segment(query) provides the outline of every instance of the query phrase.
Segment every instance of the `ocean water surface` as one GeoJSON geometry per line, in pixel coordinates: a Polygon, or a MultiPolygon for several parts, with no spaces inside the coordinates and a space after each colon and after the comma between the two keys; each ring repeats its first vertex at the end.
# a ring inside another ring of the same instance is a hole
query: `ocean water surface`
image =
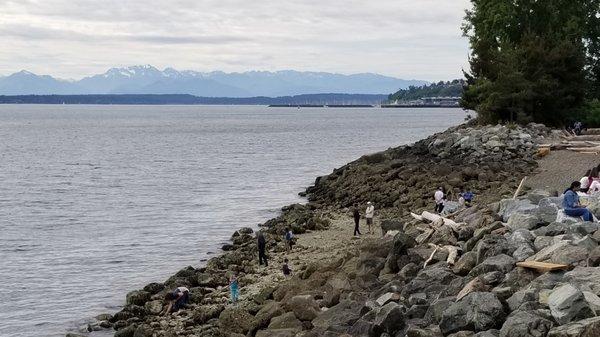
{"type": "Polygon", "coordinates": [[[116,106],[0,105],[0,336],[28,337],[64,336],[67,331],[75,331],[89,318],[101,313],[117,311],[128,291],[140,288],[150,282],[162,282],[171,274],[188,265],[199,266],[225,242],[236,228],[256,225],[275,216],[281,207],[302,200],[296,194],[314,182],[314,178],[365,154],[412,142],[462,122],[466,114],[460,109],[373,109],[270,108],[259,106],[116,106]]]}

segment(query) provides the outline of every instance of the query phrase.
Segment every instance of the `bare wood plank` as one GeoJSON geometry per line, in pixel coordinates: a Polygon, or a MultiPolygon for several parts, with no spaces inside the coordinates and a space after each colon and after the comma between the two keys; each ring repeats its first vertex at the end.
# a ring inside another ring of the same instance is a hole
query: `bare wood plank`
{"type": "Polygon", "coordinates": [[[560,270],[566,270],[571,269],[569,265],[549,263],[544,262],[530,261],[525,261],[521,262],[517,262],[516,264],[519,268],[520,267],[531,269],[534,269],[544,273],[546,272],[560,270]]]}

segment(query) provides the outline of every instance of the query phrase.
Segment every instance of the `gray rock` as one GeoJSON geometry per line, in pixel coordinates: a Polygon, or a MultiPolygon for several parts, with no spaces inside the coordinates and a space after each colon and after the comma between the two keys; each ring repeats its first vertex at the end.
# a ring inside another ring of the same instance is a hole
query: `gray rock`
{"type": "Polygon", "coordinates": [[[130,304],[142,306],[148,301],[150,300],[151,295],[149,292],[142,290],[137,290],[129,292],[126,296],[126,304],[130,304]]]}
{"type": "Polygon", "coordinates": [[[447,309],[443,313],[441,321],[439,325],[441,330],[445,335],[459,331],[468,330],[477,332],[491,329],[497,326],[503,322],[505,314],[501,303],[493,293],[475,292],[468,295],[459,301],[453,304],[447,309]]]}
{"type": "Polygon", "coordinates": [[[455,264],[452,269],[454,273],[463,276],[467,275],[476,265],[476,261],[477,257],[475,252],[471,251],[462,255],[459,259],[455,264]]]}
{"type": "Polygon", "coordinates": [[[498,215],[501,216],[504,222],[508,221],[511,215],[515,213],[520,213],[524,214],[533,213],[539,206],[532,204],[530,200],[514,199],[502,199],[499,204],[499,210],[498,215]]]}
{"type": "Polygon", "coordinates": [[[485,331],[481,332],[475,334],[474,337],[498,337],[500,333],[499,330],[492,329],[492,330],[485,331]]]}
{"type": "Polygon", "coordinates": [[[554,242],[554,238],[550,236],[537,236],[534,241],[534,247],[535,251],[539,251],[547,247],[551,246],[554,242]]]}
{"type": "Polygon", "coordinates": [[[325,330],[334,325],[340,325],[352,326],[360,317],[359,309],[360,305],[356,302],[349,300],[342,300],[341,302],[325,311],[320,312],[318,316],[311,323],[317,328],[321,328],[325,330]]]}
{"type": "Polygon", "coordinates": [[[133,337],[137,328],[137,325],[133,324],[118,330],[115,332],[114,337],[133,337]]]}
{"type": "Polygon", "coordinates": [[[473,277],[481,275],[487,273],[497,271],[504,273],[507,273],[513,269],[514,269],[516,263],[515,259],[510,256],[503,254],[499,254],[501,255],[493,256],[488,258],[470,271],[469,276],[473,277]]]}
{"type": "Polygon", "coordinates": [[[293,312],[288,312],[276,317],[274,317],[270,320],[270,324],[268,325],[268,329],[293,329],[302,330],[302,322],[296,318],[293,312]]]}
{"type": "Polygon", "coordinates": [[[552,315],[557,322],[562,325],[568,323],[577,318],[578,319],[587,318],[593,315],[593,314],[583,294],[580,290],[569,284],[566,284],[554,290],[550,295],[548,299],[548,304],[551,311],[552,315]]]}
{"type": "Polygon", "coordinates": [[[568,241],[560,241],[541,250],[526,260],[530,261],[547,262],[552,263],[572,265],[586,260],[588,252],[586,248],[573,245],[568,241]]]}
{"type": "Polygon", "coordinates": [[[438,299],[432,301],[426,313],[424,318],[426,322],[437,325],[442,320],[443,312],[453,304],[455,303],[455,297],[446,297],[438,299]]]}
{"type": "Polygon", "coordinates": [[[521,229],[530,230],[536,228],[539,222],[539,220],[537,216],[533,214],[514,213],[510,217],[506,225],[514,231],[521,229]]]}
{"type": "Polygon", "coordinates": [[[380,334],[384,332],[393,335],[404,326],[405,322],[403,311],[401,306],[394,302],[390,302],[381,308],[377,314],[374,321],[373,330],[380,334]]]}
{"type": "Polygon", "coordinates": [[[574,269],[564,274],[564,282],[567,282],[577,286],[583,289],[591,289],[592,292],[600,297],[600,268],[586,267],[577,267],[574,269]]]}
{"type": "Polygon", "coordinates": [[[263,330],[259,331],[256,333],[256,337],[295,337],[296,335],[300,330],[296,329],[266,329],[268,330],[263,330]]]}
{"type": "Polygon", "coordinates": [[[552,327],[552,322],[537,315],[531,312],[521,311],[515,311],[507,318],[500,331],[500,337],[536,337],[545,336],[552,327]]]}
{"type": "Polygon", "coordinates": [[[556,327],[549,331],[548,337],[596,337],[600,336],[600,317],[591,318],[570,323],[562,326],[556,327]]]}
{"type": "Polygon", "coordinates": [[[506,238],[502,236],[493,234],[485,237],[479,241],[475,249],[477,256],[477,264],[481,263],[486,259],[490,257],[499,255],[503,254],[511,256],[514,251],[514,247],[512,247],[506,238]]]}
{"type": "Polygon", "coordinates": [[[318,303],[315,300],[312,295],[298,295],[291,298],[285,305],[286,309],[294,312],[295,316],[300,320],[304,321],[308,321],[312,320],[317,317],[320,310],[318,303]]]}
{"type": "Polygon", "coordinates": [[[385,219],[381,221],[381,225],[382,233],[384,234],[388,232],[389,231],[397,230],[399,231],[403,231],[404,225],[404,224],[401,220],[397,219],[385,219]]]}
{"type": "Polygon", "coordinates": [[[535,301],[538,299],[538,292],[534,289],[524,289],[516,292],[506,301],[511,311],[515,311],[519,309],[520,306],[526,302],[535,301]]]}
{"type": "MultiPolygon", "coordinates": [[[[255,316],[256,324],[258,328],[263,328],[268,326],[273,318],[281,315],[285,312],[279,302],[274,301],[270,301],[263,305],[261,309],[257,312],[255,316]]],[[[286,327],[276,327],[279,328],[288,328],[286,327]]]]}

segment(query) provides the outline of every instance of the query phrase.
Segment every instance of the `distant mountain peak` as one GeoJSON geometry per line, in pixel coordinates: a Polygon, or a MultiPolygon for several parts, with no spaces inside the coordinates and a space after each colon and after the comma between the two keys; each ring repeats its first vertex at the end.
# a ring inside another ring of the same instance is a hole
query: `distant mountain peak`
{"type": "Polygon", "coordinates": [[[0,94],[46,94],[50,93],[61,94],[187,94],[210,97],[241,97],[264,96],[270,97],[325,93],[370,94],[388,94],[413,85],[422,85],[428,82],[413,80],[406,80],[370,73],[348,75],[322,72],[311,72],[291,70],[269,71],[260,70],[226,73],[222,71],[200,72],[189,70],[179,70],[169,67],[161,70],[149,64],[110,68],[105,73],[86,77],[77,81],[62,81],[46,75],[40,76],[24,70],[7,77],[0,77],[0,94]]]}

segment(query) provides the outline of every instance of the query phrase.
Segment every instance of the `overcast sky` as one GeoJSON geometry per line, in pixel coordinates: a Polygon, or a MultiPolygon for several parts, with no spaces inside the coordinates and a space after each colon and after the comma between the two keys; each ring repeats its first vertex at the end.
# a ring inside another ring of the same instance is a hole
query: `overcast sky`
{"type": "Polygon", "coordinates": [[[460,77],[462,68],[467,66],[468,42],[461,35],[460,27],[465,10],[469,5],[469,0],[222,0],[0,0],[0,74],[6,75],[24,68],[36,73],[76,79],[115,67],[142,64],[150,64],[160,68],[169,67],[202,71],[282,70],[287,69],[347,73],[372,72],[409,79],[440,80],[460,77]]]}

